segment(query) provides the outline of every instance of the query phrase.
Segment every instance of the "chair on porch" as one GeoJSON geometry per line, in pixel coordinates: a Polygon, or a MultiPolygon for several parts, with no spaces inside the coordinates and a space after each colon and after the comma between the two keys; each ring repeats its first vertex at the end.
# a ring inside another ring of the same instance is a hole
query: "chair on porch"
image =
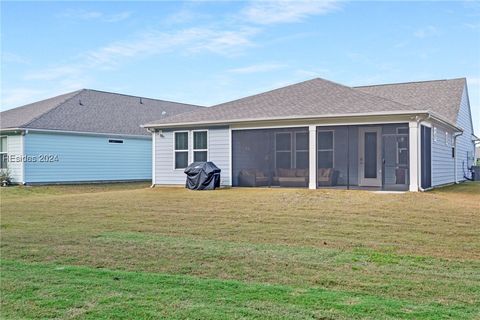
{"type": "Polygon", "coordinates": [[[332,168],[318,168],[317,171],[317,182],[318,186],[334,186],[336,183],[336,171],[332,168]]]}

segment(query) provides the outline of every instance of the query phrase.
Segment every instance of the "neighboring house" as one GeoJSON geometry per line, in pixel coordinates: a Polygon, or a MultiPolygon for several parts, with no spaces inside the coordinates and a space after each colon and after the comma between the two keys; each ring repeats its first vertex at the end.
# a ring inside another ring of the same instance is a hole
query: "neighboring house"
{"type": "Polygon", "coordinates": [[[1,169],[8,168],[15,183],[29,184],[38,183],[64,183],[106,181],[151,180],[152,156],[151,134],[139,126],[143,123],[202,108],[197,106],[87,89],[83,89],[6,111],[0,113],[1,169]]]}
{"type": "Polygon", "coordinates": [[[144,127],[154,132],[153,185],[183,184],[185,180],[183,169],[192,161],[212,160],[222,170],[221,184],[225,186],[254,186],[355,188],[416,191],[461,181],[470,176],[468,169],[473,164],[474,150],[474,137],[466,79],[457,79],[404,83],[353,88],[321,79],[315,79],[196,111],[178,115],[148,123],[144,127]]]}

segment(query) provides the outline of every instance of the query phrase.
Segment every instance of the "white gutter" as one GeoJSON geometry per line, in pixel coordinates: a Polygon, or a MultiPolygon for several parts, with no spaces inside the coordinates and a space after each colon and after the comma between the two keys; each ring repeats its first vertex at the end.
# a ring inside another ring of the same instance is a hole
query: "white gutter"
{"type": "Polygon", "coordinates": [[[149,135],[137,135],[127,134],[113,133],[93,132],[71,131],[60,130],[44,129],[21,128],[2,128],[4,129],[0,129],[0,132],[14,132],[18,131],[23,132],[21,131],[38,132],[54,133],[67,134],[90,135],[98,136],[99,135],[103,136],[122,137],[141,138],[145,139],[149,139],[149,135]]]}
{"type": "Polygon", "coordinates": [[[358,113],[331,114],[319,115],[306,115],[278,117],[251,118],[223,120],[207,121],[183,122],[177,123],[153,124],[155,123],[142,125],[141,127],[147,128],[152,127],[160,128],[161,127],[165,128],[175,126],[185,126],[208,125],[226,125],[234,123],[251,122],[268,121],[291,120],[315,120],[319,118],[337,118],[350,117],[373,116],[396,115],[407,115],[423,113],[429,113],[427,110],[421,111],[390,111],[380,112],[358,113]]]}
{"type": "Polygon", "coordinates": [[[165,128],[182,127],[197,126],[220,125],[226,125],[238,123],[252,122],[281,121],[297,120],[312,121],[320,119],[331,118],[359,117],[380,116],[385,116],[394,115],[398,116],[405,115],[403,116],[425,114],[446,125],[458,131],[462,131],[462,129],[452,125],[449,121],[438,115],[428,110],[408,110],[406,111],[390,111],[380,112],[358,113],[331,114],[321,115],[307,115],[301,116],[257,118],[234,119],[226,120],[204,121],[169,123],[150,124],[140,125],[144,128],[165,128]]]}

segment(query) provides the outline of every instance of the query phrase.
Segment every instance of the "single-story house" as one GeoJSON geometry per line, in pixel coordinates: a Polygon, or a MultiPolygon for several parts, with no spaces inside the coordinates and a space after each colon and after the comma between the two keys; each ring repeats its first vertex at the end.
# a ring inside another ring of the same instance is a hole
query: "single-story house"
{"type": "Polygon", "coordinates": [[[41,183],[62,183],[112,181],[151,180],[152,172],[152,145],[151,134],[139,126],[143,123],[202,108],[198,106],[87,89],[83,89],[6,111],[0,113],[0,169],[9,171],[14,183],[28,184],[41,183]]]}
{"type": "Polygon", "coordinates": [[[185,177],[183,170],[192,161],[212,161],[222,170],[221,181],[222,186],[264,186],[320,188],[359,188],[418,191],[462,181],[470,176],[468,169],[474,161],[474,135],[466,79],[440,80],[354,87],[347,86],[318,78],[245,98],[147,123],[143,126],[153,132],[153,185],[184,185],[185,177]]]}

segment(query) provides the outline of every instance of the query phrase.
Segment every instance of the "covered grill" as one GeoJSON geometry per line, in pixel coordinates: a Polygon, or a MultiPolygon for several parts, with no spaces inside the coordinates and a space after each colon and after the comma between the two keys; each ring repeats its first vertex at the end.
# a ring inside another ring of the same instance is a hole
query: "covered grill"
{"type": "Polygon", "coordinates": [[[220,187],[220,174],[221,170],[212,162],[193,162],[184,171],[187,176],[186,183],[186,188],[193,190],[213,190],[216,188],[220,187]]]}

